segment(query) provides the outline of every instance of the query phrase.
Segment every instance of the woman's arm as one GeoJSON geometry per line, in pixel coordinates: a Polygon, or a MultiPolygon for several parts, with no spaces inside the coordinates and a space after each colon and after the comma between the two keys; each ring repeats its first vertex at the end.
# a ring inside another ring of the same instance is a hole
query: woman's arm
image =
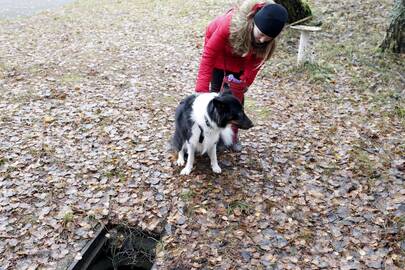
{"type": "Polygon", "coordinates": [[[206,38],[203,52],[199,68],[196,85],[195,92],[209,92],[209,85],[212,78],[212,75],[216,58],[219,54],[224,52],[224,49],[229,37],[229,29],[225,28],[227,27],[226,23],[219,23],[214,31],[210,34],[210,26],[207,30],[206,38]]]}

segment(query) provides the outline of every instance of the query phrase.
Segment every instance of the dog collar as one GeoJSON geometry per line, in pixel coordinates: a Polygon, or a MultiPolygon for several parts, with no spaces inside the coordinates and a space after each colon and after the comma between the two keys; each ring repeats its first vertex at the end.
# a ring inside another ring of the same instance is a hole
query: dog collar
{"type": "Polygon", "coordinates": [[[204,116],[205,122],[208,128],[211,128],[211,126],[209,122],[209,121],[206,116],[204,116]]]}
{"type": "Polygon", "coordinates": [[[200,130],[199,143],[203,143],[204,139],[204,134],[203,129],[199,124],[198,126],[200,130]]]}

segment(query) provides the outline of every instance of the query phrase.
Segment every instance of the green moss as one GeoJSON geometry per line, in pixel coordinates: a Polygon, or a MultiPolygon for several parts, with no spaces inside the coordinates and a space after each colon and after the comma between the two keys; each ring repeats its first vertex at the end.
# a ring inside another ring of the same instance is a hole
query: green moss
{"type": "Polygon", "coordinates": [[[298,75],[302,75],[307,77],[307,81],[311,83],[329,83],[333,81],[335,76],[333,68],[330,66],[325,64],[323,65],[316,63],[311,63],[307,62],[303,64],[295,67],[293,67],[289,72],[294,73],[298,75]]]}
{"type": "Polygon", "coordinates": [[[302,1],[304,13],[309,14],[306,16],[311,16],[312,14],[312,13],[311,9],[309,5],[306,1],[302,1]]]}
{"type": "Polygon", "coordinates": [[[68,212],[64,214],[63,219],[63,224],[66,224],[73,221],[74,217],[74,216],[73,212],[68,212]]]}
{"type": "Polygon", "coordinates": [[[268,120],[271,114],[271,109],[266,107],[260,106],[257,105],[256,101],[250,98],[247,98],[246,97],[244,106],[246,111],[248,115],[251,114],[253,114],[255,118],[257,118],[260,120],[268,120]]]}
{"type": "Polygon", "coordinates": [[[180,195],[180,198],[185,202],[186,202],[190,200],[195,196],[194,192],[190,190],[185,190],[187,191],[183,191],[180,195]]]}
{"type": "Polygon", "coordinates": [[[233,214],[236,209],[239,209],[242,214],[249,214],[251,209],[250,205],[248,203],[241,201],[238,200],[236,201],[231,202],[227,208],[227,214],[229,215],[233,214]]]}
{"type": "Polygon", "coordinates": [[[64,75],[63,75],[61,79],[61,83],[62,82],[65,84],[76,84],[84,79],[83,78],[81,75],[73,73],[68,73],[64,75]]]}
{"type": "Polygon", "coordinates": [[[394,109],[395,114],[401,119],[405,119],[405,107],[403,106],[396,106],[394,109]]]}

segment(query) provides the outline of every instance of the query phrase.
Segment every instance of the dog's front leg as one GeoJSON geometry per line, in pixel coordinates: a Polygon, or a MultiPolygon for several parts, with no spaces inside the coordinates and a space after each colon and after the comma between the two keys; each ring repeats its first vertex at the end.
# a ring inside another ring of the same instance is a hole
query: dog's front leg
{"type": "Polygon", "coordinates": [[[178,166],[183,166],[185,164],[184,155],[184,151],[185,145],[183,145],[181,149],[178,153],[178,157],[177,162],[176,162],[178,166]]]}
{"type": "Polygon", "coordinates": [[[194,161],[195,150],[193,146],[189,143],[187,143],[187,148],[188,156],[186,165],[181,172],[181,175],[189,175],[192,169],[194,161]]]}
{"type": "Polygon", "coordinates": [[[210,158],[211,161],[211,165],[213,172],[217,173],[221,173],[221,169],[218,164],[217,158],[216,145],[218,144],[214,144],[214,146],[209,149],[208,154],[210,158]]]}

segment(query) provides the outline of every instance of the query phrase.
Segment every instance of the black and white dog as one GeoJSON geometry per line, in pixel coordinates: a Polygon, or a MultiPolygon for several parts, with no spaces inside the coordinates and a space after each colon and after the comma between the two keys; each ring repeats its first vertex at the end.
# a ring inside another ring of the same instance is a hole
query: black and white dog
{"type": "Polygon", "coordinates": [[[184,99],[176,109],[175,122],[176,127],[172,142],[173,146],[178,152],[177,165],[182,166],[185,164],[184,155],[186,151],[188,155],[186,166],[182,169],[181,174],[186,175],[190,174],[194,161],[194,157],[196,152],[201,154],[208,153],[210,159],[213,172],[217,173],[221,173],[221,169],[218,164],[216,151],[217,145],[221,137],[226,146],[232,145],[233,133],[231,127],[232,123],[242,129],[248,129],[253,126],[252,122],[246,115],[240,103],[229,91],[221,94],[215,93],[194,94],[184,99]]]}

